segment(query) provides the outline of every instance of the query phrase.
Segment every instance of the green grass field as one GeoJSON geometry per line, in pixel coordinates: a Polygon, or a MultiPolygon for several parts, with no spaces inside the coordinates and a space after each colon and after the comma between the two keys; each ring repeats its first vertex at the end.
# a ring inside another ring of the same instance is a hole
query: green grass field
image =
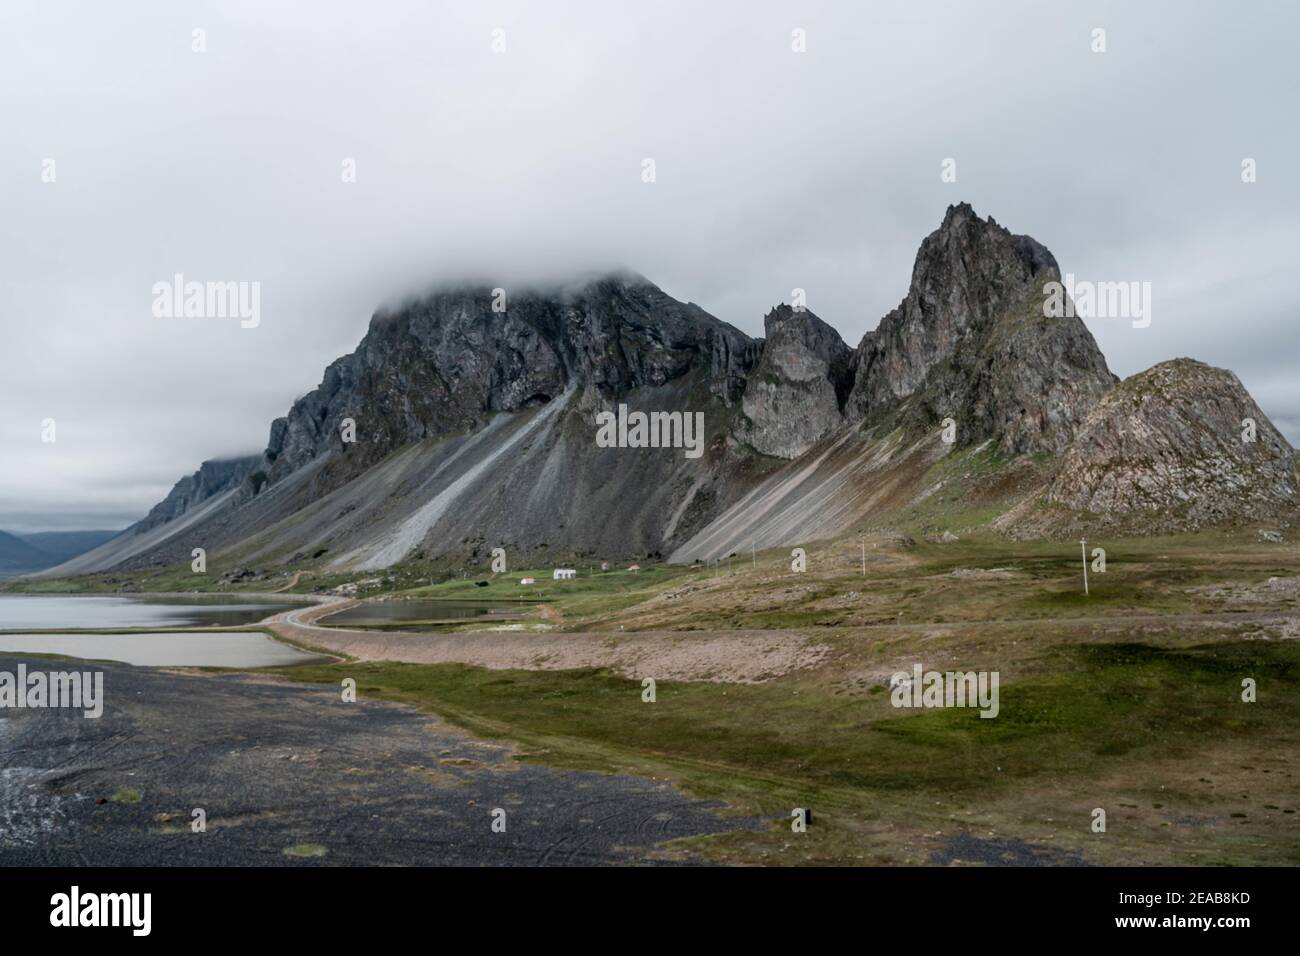
{"type": "MultiPolygon", "coordinates": [[[[1216,853],[1229,863],[1300,863],[1294,779],[1300,747],[1300,645],[1258,642],[1218,642],[1175,649],[1124,643],[1047,646],[1033,676],[1002,684],[999,717],[983,720],[974,709],[906,710],[892,707],[885,686],[848,694],[827,673],[802,673],[759,685],[661,681],[654,703],[643,702],[641,683],[604,671],[494,671],[460,665],[349,663],[285,671],[297,680],[332,682],[354,677],[361,695],[416,704],[483,736],[513,741],[527,758],[569,767],[669,776],[699,796],[722,798],[738,812],[783,820],[796,805],[816,808],[818,822],[799,846],[808,861],[925,862],[931,843],[924,834],[972,821],[1031,844],[1045,839],[1102,863],[1197,863],[1216,853]],[[1230,835],[1227,847],[1202,841],[1168,846],[1168,820],[1221,818],[1230,835]],[[1090,810],[1108,806],[1115,819],[1104,842],[1089,830],[1090,810]],[[1250,676],[1260,687],[1257,703],[1241,701],[1241,679],[1250,676]],[[1041,818],[1074,822],[1046,829],[1020,813],[1030,805],[1041,818]],[[892,835],[884,841],[868,823],[894,820],[892,835]],[[1151,771],[1167,764],[1181,770],[1166,777],[1151,771]]],[[[707,840],[699,848],[726,860],[753,861],[791,837],[783,824],[773,823],[767,832],[707,840]]]]}

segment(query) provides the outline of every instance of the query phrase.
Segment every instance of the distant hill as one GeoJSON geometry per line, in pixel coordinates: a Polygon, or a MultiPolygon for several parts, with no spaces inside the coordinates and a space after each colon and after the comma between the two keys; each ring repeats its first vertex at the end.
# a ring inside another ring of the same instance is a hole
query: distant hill
{"type": "Polygon", "coordinates": [[[0,576],[11,576],[52,567],[97,547],[121,532],[111,530],[85,530],[61,532],[41,532],[21,535],[0,531],[0,576]]]}
{"type": "Polygon", "coordinates": [[[62,560],[67,560],[101,545],[120,533],[120,530],[88,530],[45,532],[15,535],[38,550],[62,560]]]}
{"type": "Polygon", "coordinates": [[[58,558],[42,551],[21,538],[6,532],[0,531],[0,574],[12,573],[43,568],[58,562],[58,558]]]}

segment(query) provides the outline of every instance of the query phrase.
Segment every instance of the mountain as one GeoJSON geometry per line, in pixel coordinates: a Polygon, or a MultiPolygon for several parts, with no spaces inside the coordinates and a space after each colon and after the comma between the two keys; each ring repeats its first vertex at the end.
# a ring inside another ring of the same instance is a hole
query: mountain
{"type": "Polygon", "coordinates": [[[255,461],[243,459],[220,481],[186,480],[145,520],[108,545],[57,572],[76,573],[107,567],[138,568],[185,561],[195,546],[213,552],[236,545],[249,564],[316,561],[347,568],[382,568],[402,559],[477,551],[503,542],[515,552],[657,553],[670,538],[692,532],[710,516],[713,501],[746,469],[742,454],[726,438],[749,371],[757,360],[759,344],[694,305],[678,302],[638,275],[617,274],[552,288],[513,290],[503,304],[488,286],[456,286],[375,316],[357,351],[329,365],[321,384],[272,424],[267,450],[255,461]],[[594,415],[623,406],[634,412],[700,412],[705,418],[698,459],[684,449],[600,448],[595,443],[594,415]]]}
{"type": "Polygon", "coordinates": [[[781,305],[767,313],[764,339],[753,339],[693,304],[679,302],[639,275],[623,272],[550,287],[502,290],[485,285],[453,285],[375,315],[357,350],[329,365],[320,384],[272,424],[266,450],[256,457],[203,464],[135,527],[49,574],[145,569],[187,562],[194,546],[208,550],[210,568],[302,568],[363,572],[412,561],[480,562],[493,547],[505,547],[513,563],[593,557],[663,556],[682,562],[838,535],[923,510],[987,509],[1007,534],[1052,534],[1074,522],[1139,514],[1139,500],[1187,504],[1147,527],[1167,529],[1251,520],[1257,507],[1296,508],[1295,455],[1230,374],[1179,361],[1119,384],[1081,319],[1045,316],[1045,284],[1059,279],[1058,263],[1044,246],[958,204],[920,245],[905,298],[854,349],[807,308],[781,305]],[[1142,464],[1135,444],[1110,435],[1119,414],[1165,443],[1142,464]],[[1226,446],[1225,425],[1242,416],[1258,422],[1255,449],[1226,446]]]}
{"type": "Polygon", "coordinates": [[[0,576],[9,576],[51,567],[59,564],[95,547],[119,533],[115,531],[92,530],[88,531],[44,532],[19,535],[0,531],[0,576]]]}
{"type": "Polygon", "coordinates": [[[240,458],[204,461],[197,471],[177,482],[166,497],[132,528],[134,534],[139,534],[176,520],[216,496],[235,491],[254,474],[262,463],[262,456],[248,456],[240,458]]]}
{"type": "Polygon", "coordinates": [[[1044,492],[1000,520],[999,526],[1022,537],[1089,529],[1130,534],[1194,530],[1202,527],[1294,517],[1297,499],[1296,454],[1231,372],[1185,358],[1165,362],[1129,378],[1103,398],[1090,413],[1062,459],[1059,470],[1044,492]]]}
{"type": "MultiPolygon", "coordinates": [[[[224,505],[231,504],[246,481],[251,481],[264,458],[260,455],[204,462],[196,472],[179,480],[165,498],[140,521],[84,552],[67,559],[47,573],[34,576],[62,576],[90,573],[122,565],[141,555],[152,555],[157,548],[171,543],[176,554],[176,538],[189,528],[218,513],[224,505]]],[[[183,556],[188,558],[190,551],[186,550],[183,556]]]]}
{"type": "MultiPolygon", "coordinates": [[[[938,465],[950,454],[988,445],[1005,457],[1067,448],[1085,417],[1116,382],[1090,332],[1078,317],[1048,319],[1043,315],[1044,284],[1060,278],[1052,253],[1030,237],[1015,235],[963,204],[949,207],[940,227],[924,239],[917,254],[906,296],[859,344],[849,362],[853,383],[843,405],[844,425],[795,460],[770,473],[691,538],[678,544],[669,558],[678,562],[840,535],[920,502],[936,490],[938,465]],[[951,418],[954,441],[944,442],[939,424],[951,418]]],[[[1017,475],[1014,486],[1039,476],[1017,475]]]]}
{"type": "Polygon", "coordinates": [[[737,420],[736,435],[760,453],[786,459],[797,458],[826,434],[843,424],[843,411],[853,379],[852,364],[853,352],[833,329],[809,311],[782,304],[769,312],[764,321],[766,335],[756,364],[745,383],[742,401],[743,417],[737,420]]]}
{"type": "Polygon", "coordinates": [[[410,443],[476,432],[500,414],[536,410],[572,393],[582,410],[593,410],[619,396],[672,385],[693,374],[703,389],[699,399],[729,405],[738,398],[757,349],[747,336],[695,306],[678,302],[637,274],[610,275],[568,287],[522,290],[499,304],[491,287],[467,287],[446,290],[393,312],[376,314],[358,350],[330,365],[320,387],[295,403],[288,416],[274,423],[265,457],[266,474],[273,484],[324,456],[332,456],[314,486],[332,488],[410,443]],[[350,416],[357,424],[357,441],[347,446],[341,441],[341,422],[350,416]]]}
{"type": "Polygon", "coordinates": [[[924,240],[917,255],[907,296],[859,345],[855,363],[856,377],[849,403],[851,416],[876,423],[901,412],[905,420],[919,426],[952,416],[962,442],[996,438],[1002,451],[1012,454],[1063,449],[1084,417],[1116,381],[1089,331],[1080,318],[1046,318],[1043,310],[1044,284],[1061,278],[1053,255],[1033,238],[1012,234],[963,203],[949,208],[941,227],[924,240]]]}
{"type": "Polygon", "coordinates": [[[121,533],[117,530],[75,530],[28,533],[17,535],[29,544],[48,555],[61,561],[69,559],[97,547],[121,533]]]}
{"type": "Polygon", "coordinates": [[[44,552],[17,536],[0,530],[0,574],[13,573],[45,567],[58,563],[58,559],[44,552]]]}

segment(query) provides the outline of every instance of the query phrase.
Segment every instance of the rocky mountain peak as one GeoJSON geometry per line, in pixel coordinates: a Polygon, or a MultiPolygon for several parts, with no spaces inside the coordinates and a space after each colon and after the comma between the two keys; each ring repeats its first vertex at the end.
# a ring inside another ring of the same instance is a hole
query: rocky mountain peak
{"type": "Polygon", "coordinates": [[[1063,449],[1076,425],[1115,381],[1086,326],[1077,318],[1047,319],[1043,314],[1044,284],[1060,276],[1056,260],[1042,244],[1027,236],[1015,235],[991,219],[981,219],[967,203],[950,206],[940,227],[924,239],[917,254],[907,295],[860,344],[855,359],[856,377],[847,406],[851,417],[877,422],[904,406],[905,420],[919,427],[949,416],[956,418],[963,442],[995,437],[1007,453],[1063,449]]]}
{"type": "Polygon", "coordinates": [[[742,403],[744,418],[737,426],[736,437],[763,454],[786,459],[797,457],[843,422],[843,407],[851,388],[853,353],[836,331],[809,310],[782,304],[771,310],[763,320],[766,334],[759,360],[748,378],[742,403]]]}
{"type": "Polygon", "coordinates": [[[1060,272],[1050,251],[1028,236],[1016,236],[990,219],[981,219],[967,203],[950,206],[940,227],[924,239],[917,253],[907,296],[861,344],[862,359],[855,391],[862,407],[878,406],[908,396],[919,387],[932,366],[947,358],[970,335],[986,331],[1000,316],[1029,296],[1041,294],[1041,286],[1060,272]]]}
{"type": "Polygon", "coordinates": [[[800,346],[828,360],[837,355],[853,352],[835,329],[805,307],[795,308],[784,302],[769,311],[764,318],[765,341],[764,350],[774,341],[778,347],[800,346]]]}
{"type": "MultiPolygon", "coordinates": [[[[806,309],[797,309],[786,303],[781,303],[776,306],[772,307],[764,317],[764,333],[766,339],[771,339],[781,328],[792,320],[802,316],[812,316],[814,322],[824,325],[806,309]]],[[[810,327],[813,322],[804,321],[795,323],[795,326],[810,327]]]]}
{"type": "Polygon", "coordinates": [[[476,430],[493,414],[544,405],[573,386],[588,406],[610,401],[638,388],[662,386],[696,372],[716,399],[726,405],[739,399],[745,376],[757,358],[757,345],[748,336],[694,305],[678,302],[639,274],[613,273],[552,286],[504,289],[504,298],[487,284],[449,286],[397,308],[377,312],[357,350],[329,365],[319,386],[295,403],[288,415],[273,424],[266,454],[266,474],[275,482],[329,451],[334,455],[322,481],[327,485],[351,476],[408,443],[476,430]],[[340,425],[349,418],[355,422],[356,443],[342,442],[340,425]]]}

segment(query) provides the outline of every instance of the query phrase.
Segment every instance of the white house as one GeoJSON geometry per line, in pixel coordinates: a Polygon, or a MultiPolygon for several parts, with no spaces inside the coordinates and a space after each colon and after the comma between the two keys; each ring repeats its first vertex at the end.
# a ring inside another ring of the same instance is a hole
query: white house
{"type": "Polygon", "coordinates": [[[575,579],[577,574],[576,569],[566,568],[556,568],[553,573],[553,580],[568,580],[575,579]]]}

